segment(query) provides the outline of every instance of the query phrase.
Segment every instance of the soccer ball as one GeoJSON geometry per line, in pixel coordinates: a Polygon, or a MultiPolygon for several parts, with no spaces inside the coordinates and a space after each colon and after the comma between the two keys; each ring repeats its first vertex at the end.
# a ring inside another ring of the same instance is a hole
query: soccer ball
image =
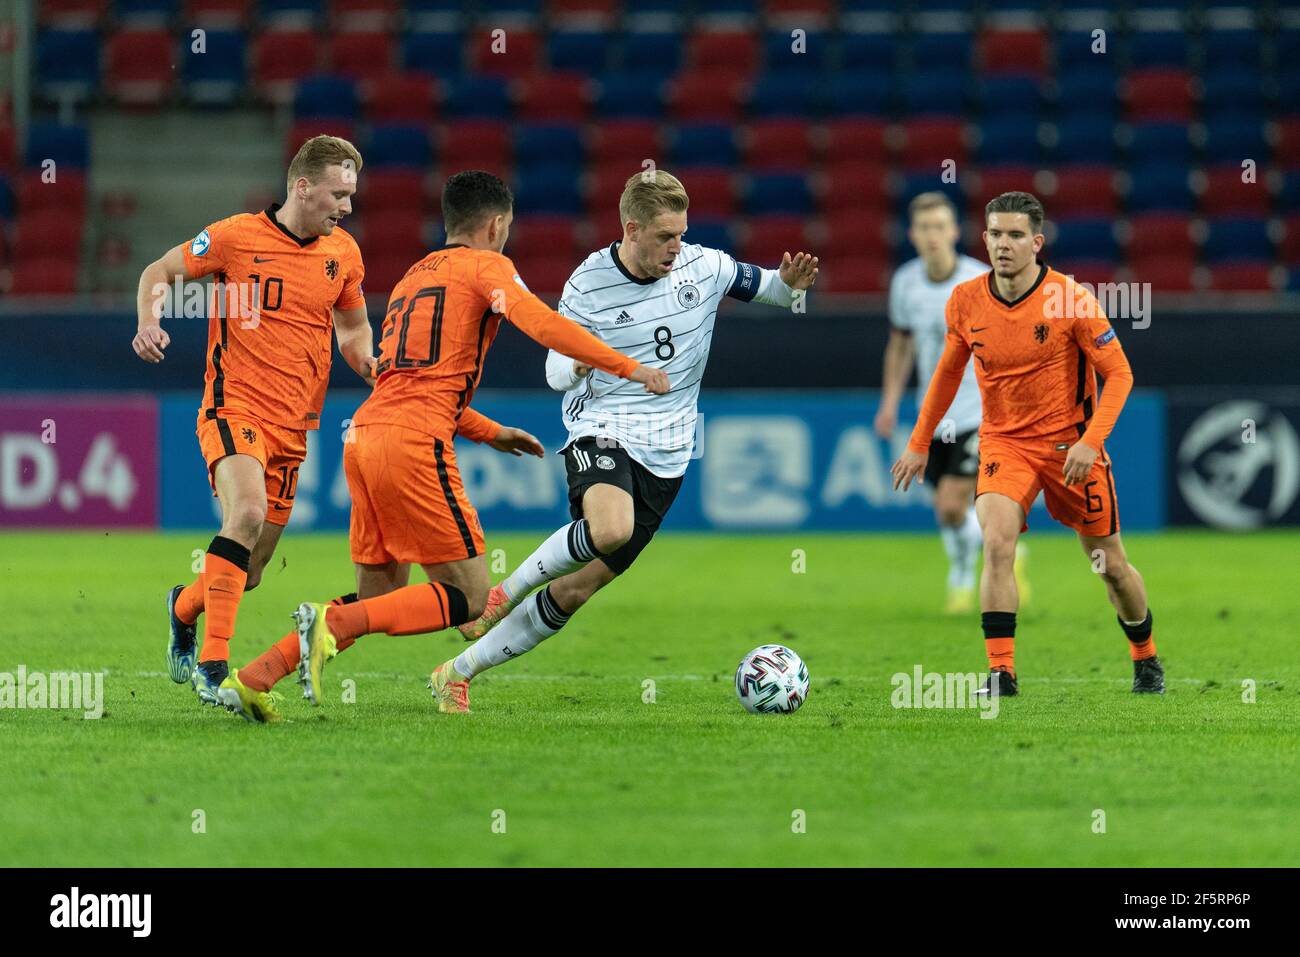
{"type": "Polygon", "coordinates": [[[791,649],[777,644],[767,644],[753,650],[740,662],[735,675],[736,691],[742,705],[751,713],[792,713],[802,705],[809,691],[810,679],[808,669],[798,654],[791,649]]]}

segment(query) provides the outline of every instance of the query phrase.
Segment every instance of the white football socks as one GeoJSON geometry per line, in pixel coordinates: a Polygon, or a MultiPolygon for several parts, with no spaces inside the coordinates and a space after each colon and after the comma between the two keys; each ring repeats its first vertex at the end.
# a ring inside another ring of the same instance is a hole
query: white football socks
{"type": "Polygon", "coordinates": [[[525,601],[516,607],[484,637],[457,656],[454,662],[454,669],[465,677],[469,678],[527,652],[559,631],[568,621],[571,615],[561,610],[550,594],[549,589],[542,589],[533,599],[525,601]]]}
{"type": "Polygon", "coordinates": [[[600,556],[594,545],[586,519],[580,519],[554,532],[501,583],[510,601],[517,601],[540,585],[579,569],[600,556]]]}
{"type": "Polygon", "coordinates": [[[973,505],[968,511],[962,525],[958,527],[941,526],[940,531],[945,550],[950,563],[948,578],[948,587],[953,588],[967,588],[974,587],[976,562],[982,550],[982,534],[973,505]]]}

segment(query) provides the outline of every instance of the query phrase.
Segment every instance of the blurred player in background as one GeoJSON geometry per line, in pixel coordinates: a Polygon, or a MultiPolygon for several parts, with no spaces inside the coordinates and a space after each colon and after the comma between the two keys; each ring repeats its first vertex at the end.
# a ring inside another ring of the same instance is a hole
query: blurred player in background
{"type": "MultiPolygon", "coordinates": [[[[489,588],[483,531],[463,487],[453,449],[457,434],[515,453],[545,454],[537,439],[523,431],[508,430],[468,407],[503,317],[540,343],[576,355],[620,384],[629,379],[638,391],[668,392],[668,375],[620,353],[550,309],[525,287],[512,262],[502,254],[513,217],[513,194],[498,177],[478,170],[452,175],[443,188],[442,209],[447,242],[412,266],[392,291],[384,320],[376,389],[357,411],[344,450],[344,465],[352,502],[350,540],[360,600],[326,605],[304,602],[295,614],[299,627],[223,685],[223,703],[252,720],[274,720],[278,717],[267,691],[296,666],[309,701],[321,703],[321,670],[328,659],[366,634],[412,635],[437,631],[473,620],[483,612],[489,588]],[[429,580],[425,584],[407,585],[410,563],[420,564],[429,580]]],[[[434,675],[440,695],[456,700],[459,689],[444,687],[451,674],[434,675]]]]}
{"type": "Polygon", "coordinates": [[[547,377],[551,387],[564,392],[563,419],[570,436],[564,450],[573,522],[557,530],[504,581],[491,590],[484,615],[461,633],[481,640],[434,671],[433,685],[442,711],[468,711],[468,681],[481,672],[520,655],[557,633],[581,606],[630,567],[655,534],[679,490],[693,452],[699,391],[710,349],[717,309],[724,296],[789,308],[815,281],[819,261],[811,255],[786,253],[778,269],[765,269],[735,260],[725,252],[683,242],[689,199],[681,181],[663,170],[635,174],[626,182],[619,206],[623,238],[588,256],[567,281],[558,311],[620,350],[672,372],[676,386],[666,395],[646,395],[559,348],[547,356],[547,377]],[[549,582],[532,600],[524,601],[535,588],[549,582]],[[455,698],[439,689],[456,688],[455,698]]]}
{"type": "Polygon", "coordinates": [[[990,675],[981,693],[1018,694],[1014,647],[1018,595],[1013,569],[1015,547],[1033,502],[1042,490],[1050,516],[1077,532],[1081,546],[1102,579],[1128,641],[1134,672],[1133,693],[1164,693],[1164,678],[1152,633],[1152,620],[1142,577],[1128,561],[1121,539],[1111,463],[1104,446],[1134,383],[1129,364],[1114,331],[1096,300],[1066,276],[1037,261],[1043,244],[1043,207],[1032,194],[1010,191],[988,202],[984,237],[993,270],[957,286],[947,303],[947,340],[906,451],[893,466],[894,486],[905,489],[926,469],[933,431],[958,392],[968,360],[974,354],[983,407],[976,507],[985,540],[980,599],[990,675]],[[1107,385],[1098,401],[1097,372],[1107,385]]]}
{"type": "MultiPolygon", "coordinates": [[[[941,191],[917,195],[909,205],[909,239],[918,255],[895,271],[889,290],[890,333],[884,356],[882,397],[874,425],[878,437],[891,440],[897,421],[898,404],[915,363],[920,403],[943,349],[945,331],[944,308],[955,285],[984,273],[981,262],[957,252],[959,233],[956,207],[941,191]]],[[[951,614],[967,613],[975,608],[975,571],[983,542],[973,504],[978,460],[980,400],[971,362],[967,364],[954,402],[933,436],[924,478],[933,486],[933,504],[948,562],[946,611],[951,614]]]]}
{"type": "Polygon", "coordinates": [[[170,338],[160,323],[165,293],[177,281],[215,275],[210,315],[203,400],[196,432],[222,516],[221,530],[209,545],[199,576],[188,586],[176,585],[168,595],[169,635],[167,654],[170,677],[179,684],[190,680],[202,703],[217,704],[217,690],[228,674],[229,647],[242,594],[256,587],[290,517],[308,430],[317,429],[331,364],[333,332],[347,365],[373,385],[372,335],[361,286],[365,268],[356,241],[338,225],[349,212],[363,158],[349,141],[331,135],[307,139],[288,166],[286,201],[255,214],[239,214],[207,226],[193,241],[175,247],[143,270],[138,287],[138,331],[132,346],[144,361],[160,363],[170,338]],[[206,615],[202,653],[195,665],[197,617],[206,615]]]}

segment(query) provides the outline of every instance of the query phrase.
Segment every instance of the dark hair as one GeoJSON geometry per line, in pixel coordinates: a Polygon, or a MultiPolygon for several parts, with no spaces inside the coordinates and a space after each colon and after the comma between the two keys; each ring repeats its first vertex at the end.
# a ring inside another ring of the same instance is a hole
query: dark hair
{"type": "Polygon", "coordinates": [[[441,205],[445,231],[448,236],[475,230],[487,216],[506,213],[512,210],[514,201],[511,191],[501,179],[491,173],[479,170],[461,171],[450,177],[444,185],[441,198],[441,205]]]}
{"type": "Polygon", "coordinates": [[[1021,191],[1010,191],[1002,194],[989,201],[985,208],[986,216],[996,212],[1013,213],[1022,213],[1028,216],[1032,232],[1036,234],[1041,231],[1045,216],[1044,206],[1034,195],[1021,191]]]}

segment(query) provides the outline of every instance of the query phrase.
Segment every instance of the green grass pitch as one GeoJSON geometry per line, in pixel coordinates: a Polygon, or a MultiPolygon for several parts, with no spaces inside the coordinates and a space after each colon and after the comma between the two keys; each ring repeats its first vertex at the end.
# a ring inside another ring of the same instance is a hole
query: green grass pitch
{"type": "MultiPolygon", "coordinates": [[[[1017,661],[1022,692],[989,721],[972,710],[895,710],[890,679],[895,672],[983,670],[978,616],[955,621],[940,615],[944,561],[936,535],[661,535],[630,574],[597,597],[557,638],[473,682],[471,716],[439,716],[424,685],[429,670],[463,646],[458,636],[366,637],[327,668],[328,702],[314,711],[286,681],[285,724],[260,727],[208,707],[166,677],[164,596],[211,534],[0,534],[6,597],[0,671],[105,671],[106,716],[95,721],[61,710],[0,710],[4,865],[130,866],[799,865],[1300,865],[1300,763],[1296,743],[1300,663],[1295,652],[1294,560],[1300,535],[1278,532],[1239,536],[1186,532],[1127,536],[1128,552],[1147,580],[1170,691],[1164,698],[1131,696],[1127,644],[1078,544],[1067,535],[1029,535],[1034,598],[1020,615],[1017,661]],[[793,716],[750,716],[736,702],[731,674],[745,651],[772,640],[790,644],[806,659],[813,679],[808,703],[793,716]],[[343,679],[355,681],[355,703],[343,703],[343,679]],[[1255,702],[1243,701],[1243,680],[1255,681],[1255,702]],[[806,572],[793,572],[796,548],[806,556],[806,572]],[[655,681],[654,703],[643,701],[646,678],[655,681]]],[[[295,603],[351,590],[345,536],[287,533],[262,586],[243,601],[231,658],[241,664],[285,632],[295,603]]],[[[489,539],[513,565],[539,538],[515,535],[489,539]]]]}

